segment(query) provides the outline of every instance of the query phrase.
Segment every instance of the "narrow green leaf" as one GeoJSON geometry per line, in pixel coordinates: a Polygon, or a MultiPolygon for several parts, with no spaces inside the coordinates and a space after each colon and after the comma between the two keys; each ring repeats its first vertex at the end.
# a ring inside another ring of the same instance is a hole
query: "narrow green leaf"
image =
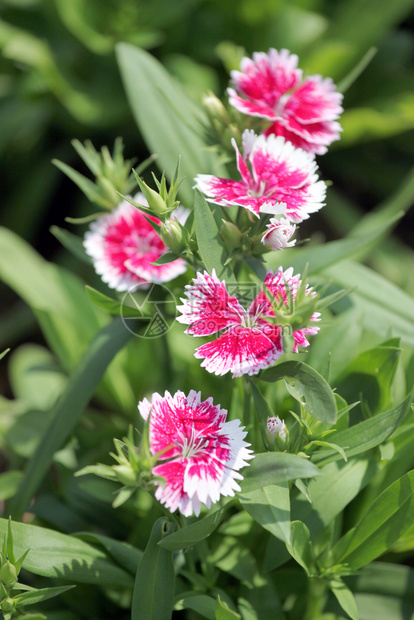
{"type": "MultiPolygon", "coordinates": [[[[409,394],[403,402],[390,410],[372,417],[343,431],[330,435],[330,439],[333,439],[336,445],[344,449],[348,458],[367,451],[384,442],[394,433],[400,424],[411,404],[413,395],[409,394]]],[[[324,464],[339,459],[339,455],[332,453],[330,454],[325,451],[315,453],[311,459],[318,464],[322,460],[324,464]]]]}
{"type": "Polygon", "coordinates": [[[23,474],[21,471],[9,471],[0,475],[0,501],[3,501],[13,497],[17,490],[21,481],[23,474]]]}
{"type": "Polygon", "coordinates": [[[193,591],[190,596],[178,600],[174,608],[178,610],[185,609],[190,609],[208,620],[215,620],[215,612],[216,600],[210,596],[203,594],[196,594],[195,596],[193,591]]]}
{"type": "MultiPolygon", "coordinates": [[[[59,578],[79,583],[85,583],[118,588],[133,587],[133,580],[130,574],[120,568],[110,561],[104,552],[74,537],[49,529],[22,523],[13,522],[14,544],[16,556],[21,556],[27,549],[31,549],[23,563],[24,569],[32,573],[47,577],[59,578]]],[[[0,518],[0,537],[6,533],[8,526],[8,521],[0,518]]]]}
{"type": "Polygon", "coordinates": [[[178,82],[174,80],[156,59],[146,52],[131,45],[122,43],[116,46],[118,63],[128,99],[136,121],[150,152],[159,154],[157,164],[161,170],[166,170],[167,180],[176,170],[177,156],[181,154],[180,172],[186,178],[178,191],[185,202],[191,204],[193,194],[192,190],[193,180],[198,173],[208,172],[217,174],[221,171],[215,164],[215,155],[206,149],[201,136],[201,128],[199,120],[203,112],[186,94],[178,82]]]}
{"type": "Polygon", "coordinates": [[[7,349],[3,351],[0,355],[0,360],[7,355],[7,354],[10,350],[10,348],[7,348],[7,349]]]}
{"type": "Polygon", "coordinates": [[[132,603],[132,620],[169,620],[172,615],[175,581],[173,558],[172,553],[157,544],[169,535],[175,527],[167,518],[160,518],[154,524],[149,541],[143,555],[136,574],[132,603]]]}
{"type": "Polygon", "coordinates": [[[133,575],[135,575],[144,552],[127,543],[116,540],[105,535],[87,532],[80,532],[73,535],[78,538],[87,542],[103,547],[111,559],[133,575]]]}
{"type": "Polygon", "coordinates": [[[65,163],[55,159],[51,162],[71,179],[87,197],[91,202],[94,202],[100,206],[105,206],[102,201],[102,196],[97,190],[96,185],[92,181],[81,174],[65,163]]]}
{"type": "Polygon", "coordinates": [[[361,59],[349,73],[341,80],[337,86],[338,92],[345,93],[354,82],[356,81],[366,68],[374,57],[378,50],[374,47],[370,47],[361,59]]]}
{"type": "Polygon", "coordinates": [[[63,246],[77,258],[83,262],[90,265],[92,261],[85,251],[82,240],[79,236],[75,235],[72,233],[57,226],[51,226],[50,231],[60,242],[63,246]]]}
{"type": "Polygon", "coordinates": [[[232,502],[228,502],[222,507],[201,519],[198,519],[193,523],[173,533],[169,536],[161,539],[158,544],[164,548],[173,551],[189,547],[207,538],[220,524],[225,514],[232,504],[232,502]]]}
{"type": "Polygon", "coordinates": [[[87,216],[75,218],[71,217],[65,217],[65,221],[68,223],[75,225],[82,225],[88,223],[95,220],[104,215],[108,214],[107,210],[106,212],[98,212],[91,214],[87,216]]]}
{"type": "Polygon", "coordinates": [[[245,510],[251,515],[253,519],[274,536],[286,543],[290,543],[290,501],[289,488],[287,482],[263,487],[250,492],[239,495],[240,502],[245,510]]]}
{"type": "Polygon", "coordinates": [[[65,391],[57,403],[52,415],[52,420],[43,437],[33,457],[28,461],[21,484],[17,493],[10,503],[10,512],[15,519],[20,517],[26,509],[31,497],[35,493],[42,481],[50,465],[54,454],[64,443],[72,431],[77,421],[93,394],[107,367],[115,355],[128,341],[132,335],[125,327],[120,319],[116,319],[100,331],[92,342],[79,363],[72,376],[65,391]]]}
{"type": "Polygon", "coordinates": [[[339,541],[332,551],[335,564],[344,563],[352,569],[357,569],[375,559],[383,553],[409,529],[414,519],[414,471],[410,471],[392,484],[372,503],[368,511],[361,519],[356,526],[339,541]]]}
{"type": "Polygon", "coordinates": [[[224,265],[227,254],[226,248],[219,235],[219,231],[210,206],[199,191],[196,192],[194,207],[195,226],[199,251],[207,271],[211,274],[214,268],[218,278],[224,278],[227,283],[233,278],[233,274],[229,265],[225,266],[224,265]]]}
{"type": "Polygon", "coordinates": [[[164,265],[172,262],[178,258],[178,257],[175,253],[171,252],[167,252],[162,255],[155,261],[150,264],[157,265],[164,265]]]}
{"type": "Polygon", "coordinates": [[[21,594],[14,597],[14,600],[16,604],[16,607],[20,607],[28,605],[36,604],[54,597],[59,595],[75,587],[77,587],[73,585],[65,586],[45,588],[39,589],[21,594]]]}
{"type": "Polygon", "coordinates": [[[248,493],[264,486],[267,486],[298,478],[312,478],[320,474],[320,470],[312,463],[309,460],[293,454],[285,453],[267,452],[269,453],[257,454],[249,467],[243,470],[244,480],[241,481],[242,495],[248,493]]]}
{"type": "Polygon", "coordinates": [[[85,288],[88,296],[94,304],[102,310],[110,314],[125,317],[130,317],[136,319],[137,321],[142,320],[144,325],[149,319],[139,315],[138,309],[135,309],[130,306],[109,297],[90,286],[86,285],[85,288]]]}
{"type": "Polygon", "coordinates": [[[215,616],[216,620],[241,620],[241,615],[229,608],[225,602],[220,599],[220,596],[218,596],[215,609],[215,616]]]}
{"type": "Polygon", "coordinates": [[[349,616],[353,620],[359,620],[359,614],[354,595],[351,591],[339,577],[335,579],[330,581],[329,586],[342,608],[349,616]]]}
{"type": "Polygon", "coordinates": [[[284,378],[287,385],[288,390],[293,397],[303,404],[308,413],[317,419],[328,424],[335,424],[337,412],[334,395],[330,387],[323,377],[312,368],[300,361],[289,361],[277,365],[264,371],[260,374],[259,379],[269,382],[274,382],[284,378]]]}
{"type": "Polygon", "coordinates": [[[267,419],[274,415],[269,406],[266,400],[256,386],[253,381],[250,381],[250,384],[255,405],[258,423],[263,443],[266,448],[269,448],[269,443],[268,438],[266,433],[267,425],[267,419]]]}

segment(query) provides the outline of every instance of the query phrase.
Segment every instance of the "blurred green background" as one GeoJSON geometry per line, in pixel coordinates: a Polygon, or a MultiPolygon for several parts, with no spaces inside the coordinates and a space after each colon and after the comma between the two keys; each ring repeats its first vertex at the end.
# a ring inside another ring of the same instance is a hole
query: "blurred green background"
{"type": "MultiPolygon", "coordinates": [[[[91,139],[97,149],[106,144],[111,147],[117,135],[124,139],[126,156],[143,160],[149,154],[133,120],[123,88],[114,51],[117,42],[129,42],[150,51],[184,84],[189,94],[197,100],[208,88],[223,97],[231,68],[237,67],[240,54],[286,47],[300,56],[300,65],[308,74],[321,73],[346,88],[350,72],[368,54],[373,60],[345,92],[342,139],[318,160],[323,176],[332,182],[327,206],[302,234],[330,239],[339,238],[353,227],[361,215],[399,192],[400,208],[409,208],[414,194],[410,169],[414,162],[414,67],[413,0],[295,0],[174,0],[0,0],[0,158],[0,173],[2,224],[22,236],[44,256],[91,278],[91,270],[64,251],[48,229],[54,224],[68,227],[63,218],[87,215],[92,209],[83,195],[50,161],[55,157],[86,173],[69,141],[91,139]]],[[[408,214],[397,228],[395,239],[387,239],[371,258],[371,265],[412,294],[414,287],[408,269],[401,270],[402,257],[407,267],[414,264],[411,249],[413,218],[408,214]]],[[[9,288],[1,285],[2,303],[0,349],[26,340],[27,334],[38,335],[30,310],[9,288]]]]}

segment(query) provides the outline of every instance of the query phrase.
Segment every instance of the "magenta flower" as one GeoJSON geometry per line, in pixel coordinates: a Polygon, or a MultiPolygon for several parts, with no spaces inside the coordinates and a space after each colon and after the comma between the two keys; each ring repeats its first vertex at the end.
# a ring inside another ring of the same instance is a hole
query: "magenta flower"
{"type": "Polygon", "coordinates": [[[290,241],[295,231],[296,226],[291,224],[288,220],[282,217],[278,220],[274,218],[270,218],[270,222],[266,225],[268,229],[262,238],[262,242],[273,250],[282,250],[288,247],[293,247],[297,240],[290,241]]]}
{"type": "Polygon", "coordinates": [[[297,69],[298,57],[285,49],[280,50],[270,49],[268,53],[253,53],[253,60],[246,57],[241,60],[240,71],[232,71],[231,76],[235,89],[228,88],[230,104],[242,113],[274,121],[266,133],[280,135],[291,141],[294,145],[314,154],[324,154],[331,143],[339,138],[341,127],[337,121],[342,111],[342,94],[338,93],[334,84],[330,78],[323,79],[320,75],[309,76],[302,81],[302,71],[297,69]]]}
{"type": "MultiPolygon", "coordinates": [[[[276,324],[274,308],[269,300],[273,298],[275,303],[287,305],[288,301],[286,286],[290,291],[291,297],[295,298],[300,281],[300,275],[293,276],[293,269],[289,268],[284,273],[281,266],[275,274],[269,270],[264,282],[265,290],[258,293],[248,310],[244,309],[236,298],[229,295],[224,281],[220,283],[213,269],[212,275],[198,273],[192,284],[186,286],[186,299],[181,299],[183,305],[176,308],[183,314],[176,320],[190,326],[185,332],[194,336],[207,336],[224,331],[216,340],[202,345],[195,351],[195,357],[203,360],[202,365],[208,372],[223,375],[230,371],[237,377],[244,374],[253,375],[277,361],[283,355],[282,328],[276,324]]],[[[298,346],[305,347],[310,344],[305,336],[317,334],[319,327],[307,327],[293,332],[294,344],[294,352],[298,352],[298,346]]],[[[311,321],[317,321],[320,313],[313,313],[311,321]]],[[[311,289],[307,289],[307,294],[315,295],[311,289]]]]}
{"type": "Polygon", "coordinates": [[[243,158],[233,140],[233,145],[236,151],[238,169],[242,180],[237,181],[201,174],[195,178],[197,188],[204,193],[209,201],[224,206],[238,205],[246,208],[259,217],[259,213],[283,214],[290,220],[298,223],[308,218],[310,213],[317,211],[323,206],[326,190],[326,184],[318,179],[316,164],[313,157],[301,149],[296,148],[282,137],[270,136],[256,136],[253,131],[245,130],[242,137],[243,158]]]}
{"type": "MultiPolygon", "coordinates": [[[[84,246],[88,255],[92,257],[95,269],[105,283],[110,287],[118,291],[130,291],[137,288],[146,289],[152,283],[158,284],[169,281],[186,271],[186,264],[181,258],[167,264],[158,266],[151,264],[168,250],[158,234],[151,226],[146,217],[157,223],[159,219],[149,216],[145,217],[141,211],[126,201],[122,201],[111,213],[102,216],[91,223],[90,230],[85,234],[84,246]]],[[[142,194],[138,194],[133,200],[145,206],[147,202],[142,194]]]]}
{"type": "Polygon", "coordinates": [[[156,498],[172,512],[178,509],[184,516],[199,515],[202,503],[208,508],[219,500],[221,496],[232,496],[241,489],[237,481],[244,478],[238,471],[254,456],[244,440],[246,433],[238,420],[226,421],[227,411],[213,404],[212,397],[201,402],[201,393],[191,390],[188,396],[179,390],[172,396],[166,391],[164,397],[155,392],[152,396],[151,402],[145,399],[139,403],[138,408],[145,421],[149,418],[149,433],[150,449],[153,456],[161,453],[159,459],[160,463],[153,468],[152,473],[165,479],[165,484],[157,483],[156,498]]]}

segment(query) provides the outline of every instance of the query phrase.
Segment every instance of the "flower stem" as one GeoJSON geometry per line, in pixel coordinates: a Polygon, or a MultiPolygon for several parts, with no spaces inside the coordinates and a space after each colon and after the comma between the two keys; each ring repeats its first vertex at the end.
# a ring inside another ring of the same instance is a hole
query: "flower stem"
{"type": "Polygon", "coordinates": [[[304,620],[318,620],[322,613],[325,604],[326,598],[327,585],[326,581],[317,577],[311,577],[308,581],[307,601],[304,620]]]}

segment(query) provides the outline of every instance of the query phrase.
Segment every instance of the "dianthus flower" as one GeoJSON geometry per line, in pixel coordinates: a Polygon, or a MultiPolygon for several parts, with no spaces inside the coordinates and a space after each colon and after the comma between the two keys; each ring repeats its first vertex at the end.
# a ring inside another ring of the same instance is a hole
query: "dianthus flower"
{"type": "Polygon", "coordinates": [[[324,205],[326,186],[324,182],[318,179],[316,172],[318,168],[313,157],[301,149],[296,148],[282,137],[260,135],[256,136],[253,131],[245,130],[242,137],[243,157],[240,153],[234,140],[233,145],[236,152],[238,170],[241,176],[240,182],[201,173],[195,179],[197,188],[204,193],[208,201],[224,206],[238,205],[244,207],[259,217],[259,213],[283,214],[291,221],[298,223],[308,218],[310,213],[317,211],[324,205]]]}
{"type": "MultiPolygon", "coordinates": [[[[264,283],[264,291],[259,291],[248,310],[243,308],[236,297],[229,295],[224,281],[220,282],[214,270],[211,276],[206,272],[198,273],[192,284],[186,286],[186,299],[181,299],[183,305],[176,308],[183,314],[176,320],[190,326],[185,332],[194,336],[208,336],[224,330],[217,339],[201,346],[195,351],[195,357],[203,360],[201,365],[209,372],[221,375],[231,371],[236,378],[244,374],[253,375],[277,361],[284,354],[282,328],[277,324],[277,320],[271,300],[278,304],[288,305],[287,287],[290,291],[291,299],[295,299],[300,280],[300,275],[293,275],[293,269],[289,268],[285,271],[280,267],[275,274],[271,270],[267,273],[264,283]]],[[[293,332],[294,346],[293,351],[298,353],[298,346],[305,347],[309,345],[306,335],[314,335],[319,331],[319,327],[306,327],[293,332]]],[[[314,312],[311,321],[317,321],[320,313],[314,312]]],[[[307,288],[307,294],[314,295],[313,291],[307,288]]]]}
{"type": "MultiPolygon", "coordinates": [[[[95,269],[105,283],[110,287],[118,291],[129,291],[139,288],[144,289],[149,287],[152,282],[158,284],[169,281],[186,271],[186,264],[181,258],[170,263],[158,266],[152,264],[164,254],[168,249],[146,218],[156,223],[160,223],[158,219],[151,216],[144,216],[140,210],[124,200],[111,213],[103,215],[91,223],[90,228],[85,235],[84,246],[87,253],[93,260],[95,269]]],[[[142,194],[138,194],[133,200],[145,206],[147,202],[142,194]]]]}
{"type": "Polygon", "coordinates": [[[166,391],[164,397],[155,392],[149,402],[146,398],[137,405],[144,420],[149,419],[149,435],[150,449],[153,456],[162,453],[158,461],[164,461],[154,467],[152,473],[165,479],[165,483],[158,482],[155,497],[173,513],[177,508],[184,516],[199,515],[202,503],[208,508],[219,500],[221,496],[232,496],[241,489],[237,481],[244,478],[238,471],[254,456],[244,440],[246,433],[237,419],[226,422],[227,411],[214,404],[211,397],[201,402],[201,393],[191,390],[187,396],[179,390],[172,396],[166,391]]]}
{"type": "Polygon", "coordinates": [[[297,240],[290,241],[295,231],[296,226],[291,224],[287,219],[282,217],[278,220],[274,218],[270,218],[270,222],[266,225],[268,229],[262,238],[263,244],[268,245],[273,250],[282,250],[289,247],[293,247],[297,240]]]}
{"type": "Polygon", "coordinates": [[[232,71],[231,76],[234,87],[228,89],[230,104],[244,114],[274,121],[265,134],[274,134],[283,136],[296,146],[315,154],[324,154],[331,143],[339,138],[340,126],[337,120],[343,110],[341,104],[343,95],[336,91],[335,85],[329,77],[324,79],[319,75],[310,76],[302,80],[302,71],[297,68],[298,57],[285,49],[280,50],[270,49],[268,53],[260,52],[253,54],[253,59],[245,57],[241,60],[240,71],[232,71]]]}

